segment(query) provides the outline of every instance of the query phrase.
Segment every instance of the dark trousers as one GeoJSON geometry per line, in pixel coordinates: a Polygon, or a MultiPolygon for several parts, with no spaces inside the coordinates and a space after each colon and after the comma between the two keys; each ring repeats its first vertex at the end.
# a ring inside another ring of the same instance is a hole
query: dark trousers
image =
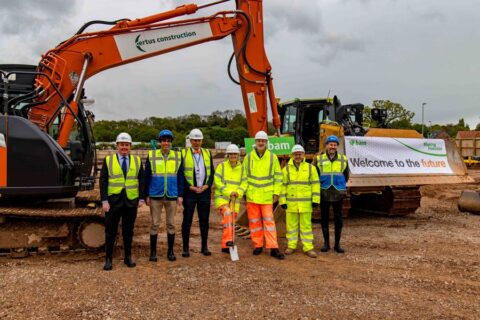
{"type": "Polygon", "coordinates": [[[329,218],[330,206],[334,207],[333,208],[335,229],[340,231],[343,226],[342,209],[343,204],[343,200],[332,202],[328,201],[324,201],[322,200],[320,206],[321,204],[321,222],[322,228],[326,228],[326,230],[328,230],[329,222],[329,218]]]}
{"type": "Polygon", "coordinates": [[[133,237],[134,225],[137,213],[137,207],[128,207],[124,205],[117,208],[111,208],[109,212],[106,213],[105,218],[106,251],[106,256],[111,258],[113,254],[113,251],[117,234],[118,226],[121,218],[122,220],[122,232],[124,247],[125,257],[131,256],[132,241],[133,237]]]}
{"type": "Polygon", "coordinates": [[[189,241],[190,233],[195,207],[197,208],[202,244],[202,248],[207,246],[208,233],[209,229],[210,201],[211,192],[205,192],[201,194],[189,193],[185,194],[183,203],[184,209],[183,213],[182,232],[182,236],[183,244],[184,248],[189,248],[189,241]]]}

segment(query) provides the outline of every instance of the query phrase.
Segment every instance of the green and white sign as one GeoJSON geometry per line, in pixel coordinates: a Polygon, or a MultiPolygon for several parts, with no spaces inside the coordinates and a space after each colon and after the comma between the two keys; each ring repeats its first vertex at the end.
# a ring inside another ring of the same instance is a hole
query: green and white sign
{"type": "MultiPolygon", "coordinates": [[[[272,152],[277,155],[289,155],[293,146],[294,146],[295,142],[293,137],[269,137],[267,148],[272,152]]],[[[244,138],[245,145],[245,149],[247,153],[253,150],[255,143],[255,138],[244,138]]]]}
{"type": "Polygon", "coordinates": [[[354,174],[366,174],[370,175],[381,174],[396,174],[400,175],[417,174],[452,174],[453,172],[449,165],[445,143],[442,139],[425,139],[403,138],[379,137],[345,137],[345,142],[346,154],[348,158],[350,171],[354,174]]]}

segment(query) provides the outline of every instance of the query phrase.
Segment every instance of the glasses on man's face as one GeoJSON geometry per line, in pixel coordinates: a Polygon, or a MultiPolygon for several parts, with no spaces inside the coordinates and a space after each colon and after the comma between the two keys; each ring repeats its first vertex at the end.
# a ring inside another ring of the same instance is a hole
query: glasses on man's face
{"type": "Polygon", "coordinates": [[[160,141],[159,139],[160,143],[162,143],[166,142],[171,143],[171,139],[160,139],[160,141]]]}

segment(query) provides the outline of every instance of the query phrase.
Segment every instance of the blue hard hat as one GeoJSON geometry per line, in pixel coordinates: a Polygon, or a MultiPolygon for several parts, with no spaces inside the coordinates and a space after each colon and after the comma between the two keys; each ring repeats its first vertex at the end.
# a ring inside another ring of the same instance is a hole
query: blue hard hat
{"type": "Polygon", "coordinates": [[[165,129],[161,131],[160,131],[158,135],[158,140],[162,139],[163,138],[171,138],[172,140],[174,139],[174,135],[173,134],[170,130],[166,129],[165,129]]]}
{"type": "Polygon", "coordinates": [[[338,140],[337,136],[333,135],[331,135],[327,137],[325,144],[327,144],[331,142],[333,142],[337,143],[338,146],[339,142],[339,138],[338,140]]]}

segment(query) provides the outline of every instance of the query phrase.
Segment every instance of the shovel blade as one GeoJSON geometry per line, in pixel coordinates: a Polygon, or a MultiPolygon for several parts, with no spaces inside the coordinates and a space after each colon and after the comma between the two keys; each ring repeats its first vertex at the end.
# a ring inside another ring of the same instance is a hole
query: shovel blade
{"type": "Polygon", "coordinates": [[[235,244],[233,247],[229,247],[230,256],[232,261],[238,261],[239,259],[237,248],[237,247],[235,244]]]}

